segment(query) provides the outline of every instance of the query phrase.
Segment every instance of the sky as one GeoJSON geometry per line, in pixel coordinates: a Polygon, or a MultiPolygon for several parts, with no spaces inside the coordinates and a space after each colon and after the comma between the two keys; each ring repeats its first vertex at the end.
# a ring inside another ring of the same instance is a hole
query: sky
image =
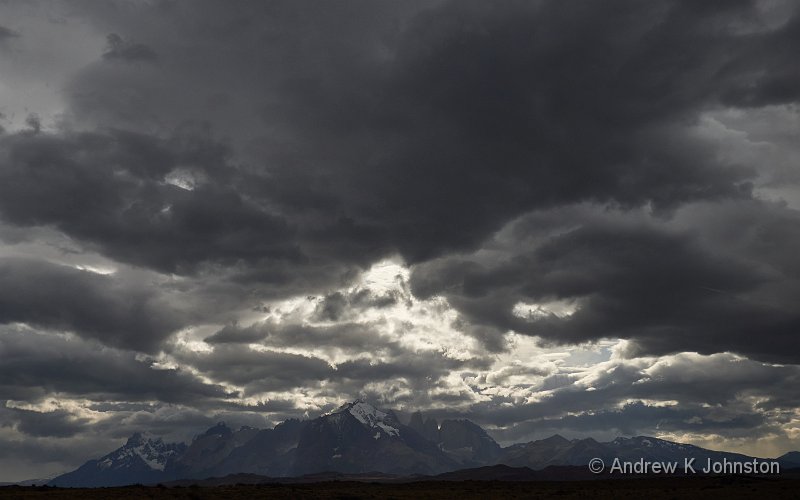
{"type": "Polygon", "coordinates": [[[470,418],[504,445],[560,434],[570,438],[646,435],[769,458],[800,448],[800,113],[800,6],[792,1],[374,1],[85,1],[1,0],[0,19],[0,482],[52,476],[111,451],[137,430],[182,441],[216,422],[267,428],[289,417],[312,418],[358,397],[405,414],[417,410],[438,418],[470,418]]]}

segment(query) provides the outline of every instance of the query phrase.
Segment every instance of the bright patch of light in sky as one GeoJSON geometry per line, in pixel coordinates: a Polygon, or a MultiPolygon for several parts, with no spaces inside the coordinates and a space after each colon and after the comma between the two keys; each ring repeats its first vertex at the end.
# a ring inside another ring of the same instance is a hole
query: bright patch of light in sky
{"type": "Polygon", "coordinates": [[[87,265],[75,265],[74,267],[80,270],[102,275],[110,275],[116,272],[115,268],[97,266],[87,265]]]}
{"type": "Polygon", "coordinates": [[[554,316],[558,318],[564,318],[572,315],[578,310],[578,305],[576,301],[568,300],[557,300],[548,302],[534,303],[526,303],[520,302],[515,305],[512,312],[516,316],[522,318],[529,318],[534,319],[554,316]]]}

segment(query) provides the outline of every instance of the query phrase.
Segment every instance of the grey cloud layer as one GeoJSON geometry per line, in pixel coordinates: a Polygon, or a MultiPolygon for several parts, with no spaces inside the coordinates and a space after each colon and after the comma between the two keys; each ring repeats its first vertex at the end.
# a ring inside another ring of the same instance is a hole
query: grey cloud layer
{"type": "MultiPolygon", "coordinates": [[[[178,4],[171,5],[91,7],[86,15],[96,23],[126,35],[110,35],[103,58],[80,73],[70,87],[70,120],[110,131],[77,133],[21,133],[4,136],[0,216],[17,225],[50,224],[113,258],[167,272],[194,273],[200,265],[238,266],[246,283],[267,282],[297,294],[296,276],[319,275],[307,285],[319,289],[352,275],[356,268],[398,251],[410,264],[477,247],[506,222],[527,212],[586,201],[628,207],[646,205],[664,216],[690,200],[749,199],[758,167],[723,160],[716,143],[698,135],[692,125],[702,111],[721,107],[792,103],[793,95],[775,90],[794,76],[780,69],[796,44],[798,16],[773,29],[764,28],[755,5],[744,2],[705,8],[686,2],[618,2],[608,5],[446,3],[421,7],[371,3],[332,7],[327,16],[311,15],[312,4],[248,4],[233,12],[214,2],[178,4]],[[199,132],[185,126],[186,120],[209,120],[212,132],[199,132]],[[191,192],[164,181],[172,174],[195,186],[191,192]],[[175,20],[175,33],[165,31],[168,19],[175,20]],[[230,133],[228,146],[213,137],[230,133]]],[[[597,245],[615,254],[641,251],[657,231],[630,229],[629,237],[604,245],[601,234],[562,238],[552,252],[572,253],[574,247],[597,245]]],[[[611,294],[605,311],[584,311],[582,315],[625,314],[641,305],[611,294]]],[[[739,269],[687,248],[684,258],[704,260],[719,274],[739,269]]],[[[595,328],[590,317],[585,328],[631,337],[613,326],[595,328]]],[[[646,282],[645,262],[629,275],[646,282]]],[[[784,318],[771,327],[791,330],[793,318],[784,318]]],[[[564,334],[561,340],[581,340],[589,334],[564,334]]],[[[485,300],[475,307],[492,308],[485,300]]]]}
{"type": "MultiPolygon", "coordinates": [[[[271,5],[261,14],[268,24],[238,15],[218,13],[218,4],[207,4],[178,23],[176,30],[210,52],[210,59],[190,58],[163,35],[130,19],[111,18],[129,31],[144,30],[155,50],[175,59],[154,67],[98,63],[74,83],[72,94],[76,118],[90,117],[108,125],[144,126],[153,115],[174,124],[169,113],[200,106],[227,126],[234,104],[260,110],[258,124],[240,107],[243,123],[229,123],[248,142],[239,153],[250,160],[247,179],[235,186],[236,191],[288,214],[302,215],[292,222],[310,230],[299,243],[308,253],[324,244],[326,253],[344,261],[355,253],[366,259],[397,250],[412,263],[455,249],[473,247],[510,218],[528,210],[583,200],[611,201],[631,206],[649,202],[663,209],[690,199],[747,196],[753,166],[719,164],[713,144],[690,135],[685,125],[729,87],[751,84],[742,77],[762,70],[760,59],[744,57],[738,49],[755,38],[767,49],[786,53],[785,32],[745,36],[726,29],[706,34],[708,24],[729,24],[751,14],[746,8],[704,12],[687,4],[618,7],[624,20],[642,19],[648,22],[622,22],[600,6],[583,5],[572,13],[552,2],[539,7],[450,4],[407,18],[380,4],[362,6],[362,17],[376,17],[377,24],[356,23],[351,8],[334,9],[328,17],[307,17],[305,6],[271,5]],[[197,37],[202,14],[221,15],[214,26],[215,44],[197,37]],[[177,88],[191,85],[196,88],[167,103],[177,88]],[[312,27],[319,29],[299,43],[297,35],[312,27]],[[231,84],[241,92],[217,95],[231,84]],[[726,79],[729,66],[746,66],[726,79]],[[404,26],[389,29],[393,15],[404,26]]],[[[166,15],[186,14],[181,3],[166,10],[166,15]]],[[[224,250],[211,248],[205,258],[224,256],[224,250]]],[[[278,233],[278,240],[292,241],[291,236],[278,233]]]]}
{"type": "Polygon", "coordinates": [[[503,398],[473,407],[474,418],[485,419],[486,424],[504,426],[495,432],[499,439],[515,441],[533,436],[545,437],[554,432],[611,436],[623,434],[632,435],[662,432],[717,434],[733,438],[746,438],[755,434],[766,439],[777,434],[786,438],[786,432],[780,425],[791,420],[796,401],[791,388],[800,375],[797,366],[775,366],[724,355],[706,357],[681,355],[655,363],[611,363],[588,380],[563,386],[542,397],[535,403],[504,404],[503,398]],[[763,404],[753,405],[753,400],[763,400],[763,404]]]}
{"type": "Polygon", "coordinates": [[[204,383],[187,371],[179,369],[155,370],[150,361],[138,359],[133,353],[104,347],[100,344],[56,335],[4,327],[0,339],[0,351],[4,360],[0,372],[0,386],[3,399],[37,402],[53,393],[69,397],[87,398],[98,401],[161,401],[169,403],[185,403],[202,404],[206,400],[222,398],[230,394],[220,386],[204,383]]]}
{"type": "Polygon", "coordinates": [[[189,136],[166,141],[150,136],[120,131],[105,133],[70,133],[55,135],[25,132],[1,138],[3,155],[0,170],[0,209],[6,221],[20,225],[52,225],[73,237],[96,245],[111,257],[162,271],[175,272],[209,260],[235,263],[237,259],[297,258],[290,236],[291,231],[284,222],[259,209],[229,187],[208,183],[189,191],[164,182],[164,177],[182,164],[213,179],[226,178],[225,149],[222,145],[189,136]]]}
{"type": "Polygon", "coordinates": [[[152,350],[183,322],[180,314],[164,303],[158,290],[141,285],[137,286],[111,277],[60,265],[30,259],[0,258],[0,279],[4,285],[0,289],[0,323],[27,323],[48,329],[70,331],[87,338],[98,339],[109,345],[146,350],[152,350]]]}
{"type": "Polygon", "coordinates": [[[760,359],[797,363],[797,334],[800,318],[792,302],[800,287],[794,259],[788,255],[800,246],[796,233],[800,223],[797,212],[775,204],[751,201],[709,207],[704,205],[688,207],[669,223],[650,216],[631,217],[615,212],[602,215],[587,213],[575,219],[574,212],[543,214],[522,220],[508,230],[510,239],[494,242],[492,256],[452,257],[417,266],[412,277],[412,290],[421,297],[443,293],[474,329],[491,338],[510,330],[530,334],[561,344],[615,337],[634,339],[630,354],[661,354],[684,351],[712,352],[733,351],[760,359]],[[555,300],[575,301],[577,312],[566,317],[554,313],[530,318],[513,314],[514,306],[519,303],[545,303],[555,300]],[[683,226],[691,218],[691,226],[683,226]]]}
{"type": "Polygon", "coordinates": [[[0,26],[0,44],[11,38],[19,37],[18,33],[11,29],[4,26],[0,26]]]}

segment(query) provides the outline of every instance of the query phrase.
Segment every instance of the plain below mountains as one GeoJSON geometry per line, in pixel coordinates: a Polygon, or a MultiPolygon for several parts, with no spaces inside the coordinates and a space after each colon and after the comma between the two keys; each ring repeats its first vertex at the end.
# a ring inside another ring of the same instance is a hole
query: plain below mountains
{"type": "MultiPolygon", "coordinates": [[[[736,462],[753,461],[752,457],[733,453],[719,452],[649,437],[618,438],[613,441],[602,443],[590,438],[569,440],[557,435],[546,439],[502,447],[491,438],[484,429],[468,420],[445,420],[440,422],[416,412],[406,425],[391,410],[380,410],[360,399],[312,420],[288,420],[270,429],[241,428],[235,431],[220,423],[196,437],[190,444],[164,442],[159,438],[137,433],[120,448],[104,456],[87,462],[76,470],[54,478],[48,485],[66,487],[94,487],[160,483],[177,480],[246,475],[275,478],[302,477],[327,477],[326,473],[351,476],[378,474],[384,477],[427,477],[445,474],[460,477],[458,471],[480,468],[490,474],[508,475],[510,471],[557,469],[564,466],[586,466],[591,458],[633,460],[682,461],[686,458],[696,458],[699,464],[709,459],[736,462]]],[[[800,452],[790,452],[778,459],[784,468],[800,467],[800,452]]]]}

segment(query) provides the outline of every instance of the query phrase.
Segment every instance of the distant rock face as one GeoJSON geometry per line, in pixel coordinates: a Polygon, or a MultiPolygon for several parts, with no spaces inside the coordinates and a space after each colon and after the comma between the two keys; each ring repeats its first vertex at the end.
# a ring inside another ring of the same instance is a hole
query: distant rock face
{"type": "Polygon", "coordinates": [[[144,484],[158,482],[169,478],[165,471],[168,463],[185,452],[187,447],[182,443],[165,443],[159,438],[152,438],[137,432],[120,448],[96,460],[91,460],[76,470],[72,472],[59,476],[50,481],[49,485],[65,487],[76,487],[80,486],[95,487],[115,486],[140,483],[144,484]]]}
{"type": "Polygon", "coordinates": [[[170,462],[166,470],[170,477],[178,478],[189,477],[193,478],[210,476],[215,474],[217,466],[224,460],[237,448],[248,442],[258,433],[258,429],[245,427],[235,432],[223,423],[219,423],[204,433],[196,437],[181,456],[170,462]]]}
{"type": "Polygon", "coordinates": [[[492,463],[501,455],[501,447],[488,435],[484,429],[468,420],[443,420],[439,429],[439,443],[442,450],[459,460],[463,465],[474,466],[492,463]]]}
{"type": "Polygon", "coordinates": [[[384,412],[362,401],[357,401],[342,406],[335,411],[309,422],[301,434],[296,453],[293,474],[306,474],[325,471],[334,471],[347,473],[380,472],[403,474],[421,473],[426,474],[437,473],[452,469],[457,464],[430,441],[424,438],[411,428],[402,424],[392,412],[384,412]]]}
{"type": "Polygon", "coordinates": [[[454,420],[443,420],[440,426],[435,419],[429,418],[424,421],[421,412],[414,412],[408,425],[429,441],[436,443],[439,448],[462,466],[469,467],[493,463],[501,454],[501,447],[479,426],[466,419],[454,420]]]}
{"type": "MultiPolygon", "coordinates": [[[[292,419],[279,424],[272,429],[259,430],[250,440],[237,447],[214,468],[214,475],[221,476],[238,473],[248,473],[276,477],[289,476],[295,460],[295,456],[301,433],[309,422],[292,419]]],[[[195,474],[195,477],[199,477],[203,474],[195,474]]]]}
{"type": "Polygon", "coordinates": [[[439,426],[436,420],[432,418],[428,418],[427,420],[423,420],[423,416],[421,412],[418,411],[411,415],[409,426],[425,438],[433,442],[438,444],[439,440],[439,426]]]}

